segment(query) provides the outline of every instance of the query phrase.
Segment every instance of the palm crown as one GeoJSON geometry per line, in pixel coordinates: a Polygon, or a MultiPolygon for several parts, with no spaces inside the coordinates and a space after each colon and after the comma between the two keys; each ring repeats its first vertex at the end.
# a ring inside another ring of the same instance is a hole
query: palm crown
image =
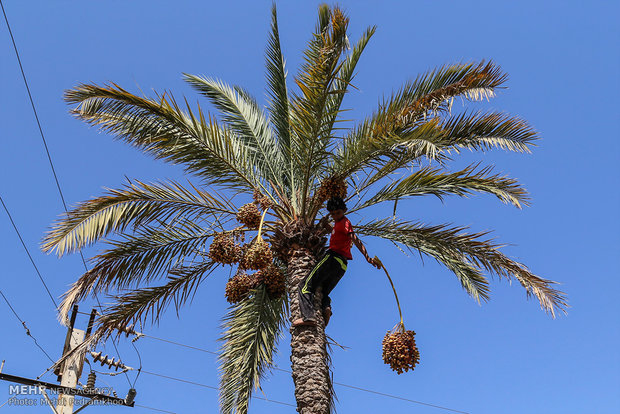
{"type": "MultiPolygon", "coordinates": [[[[379,237],[436,259],[454,273],[465,290],[478,301],[489,299],[489,285],[484,273],[518,281],[552,315],[566,307],[564,296],[547,281],[501,253],[485,233],[467,233],[467,228],[448,225],[428,225],[397,216],[396,202],[420,195],[463,196],[479,192],[493,194],[503,202],[520,208],[528,203],[527,192],[514,179],[494,173],[491,168],[477,164],[455,172],[447,172],[447,163],[463,149],[484,150],[495,148],[528,153],[538,134],[523,120],[503,113],[459,111],[451,106],[455,97],[469,102],[491,97],[506,82],[506,75],[492,62],[447,65],[428,72],[403,86],[381,102],[375,112],[348,131],[338,128],[344,97],[351,85],[359,58],[376,29],[369,27],[351,48],[347,35],[348,18],[337,8],[321,6],[316,29],[306,49],[304,62],[294,81],[294,93],[288,87],[274,6],[266,55],[268,107],[265,111],[245,89],[203,76],[184,75],[186,81],[216,107],[219,116],[205,113],[201,108],[179,103],[168,93],[152,98],[134,95],[117,85],[80,85],[66,92],[66,101],[76,105],[75,116],[158,158],[181,166],[200,181],[196,185],[173,182],[144,183],[136,180],[96,198],[80,203],[58,220],[43,242],[43,249],[61,256],[105,239],[109,247],[93,259],[94,267],[79,278],[65,295],[61,311],[65,316],[72,304],[95,292],[118,292],[115,303],[104,311],[92,341],[108,337],[117,327],[160,315],[171,302],[178,308],[189,299],[209,274],[225,265],[208,253],[212,239],[219,234],[250,234],[250,246],[266,238],[274,257],[273,265],[288,279],[287,262],[298,248],[312,256],[326,243],[317,222],[324,199],[347,188],[350,214],[383,203],[394,203],[394,215],[356,225],[357,234],[379,237]],[[253,195],[262,202],[266,215],[260,234],[253,234],[257,226],[239,225],[231,193],[253,195]],[[164,285],[152,286],[157,279],[165,279],[164,285]],[[430,161],[425,168],[420,161],[430,161]]],[[[221,399],[223,412],[245,411],[253,388],[271,363],[276,341],[286,322],[288,300],[265,283],[254,283],[224,317],[221,399]]]]}

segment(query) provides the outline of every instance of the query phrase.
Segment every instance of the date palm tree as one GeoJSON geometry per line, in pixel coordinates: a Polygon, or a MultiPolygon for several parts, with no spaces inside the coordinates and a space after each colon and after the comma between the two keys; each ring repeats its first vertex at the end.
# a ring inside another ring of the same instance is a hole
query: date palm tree
{"type": "MultiPolygon", "coordinates": [[[[65,93],[76,117],[159,159],[183,166],[196,183],[129,181],[124,187],[83,202],[62,216],[44,238],[43,250],[63,255],[104,240],[108,247],[93,258],[93,268],[81,276],[65,295],[60,314],[65,316],[72,305],[94,293],[108,293],[114,300],[102,313],[90,342],[105,340],[119,327],[148,319],[156,321],[170,304],[179,309],[213,273],[227,267],[208,253],[215,235],[233,231],[250,234],[254,244],[266,237],[273,261],[284,273],[287,295],[273,294],[265,283],[255,283],[242,299],[230,307],[223,319],[220,397],[222,413],[247,412],[250,396],[272,364],[277,342],[292,318],[300,317],[296,287],[313,266],[326,243],[325,228],[319,224],[322,205],[334,187],[348,186],[349,215],[358,215],[357,235],[380,237],[399,247],[433,258],[453,272],[466,292],[479,302],[489,300],[489,285],[486,274],[517,281],[553,316],[566,308],[565,298],[550,281],[537,276],[524,265],[505,256],[486,234],[447,224],[427,225],[415,217],[400,217],[397,202],[425,195],[440,197],[488,193],[518,208],[528,204],[527,192],[516,180],[493,172],[491,168],[477,164],[449,172],[450,162],[463,149],[474,151],[496,149],[526,153],[538,136],[526,121],[500,112],[459,111],[451,105],[456,97],[465,102],[491,98],[506,82],[506,75],[492,62],[462,63],[443,66],[418,76],[384,99],[370,116],[345,131],[340,126],[343,100],[353,81],[357,63],[376,28],[370,26],[351,47],[347,33],[348,19],[338,7],[320,6],[317,24],[305,51],[304,60],[292,88],[287,79],[274,6],[266,55],[268,106],[265,111],[245,89],[203,76],[184,75],[187,82],[216,107],[218,117],[186,103],[179,104],[168,92],[154,97],[137,96],[115,84],[81,84],[65,93]],[[237,199],[252,195],[264,205],[262,229],[255,235],[256,226],[239,225],[237,199]],[[363,210],[389,202],[391,216],[364,222],[363,210]]],[[[292,374],[299,413],[327,413],[334,407],[323,315],[317,311],[317,326],[291,329],[292,374]]]]}

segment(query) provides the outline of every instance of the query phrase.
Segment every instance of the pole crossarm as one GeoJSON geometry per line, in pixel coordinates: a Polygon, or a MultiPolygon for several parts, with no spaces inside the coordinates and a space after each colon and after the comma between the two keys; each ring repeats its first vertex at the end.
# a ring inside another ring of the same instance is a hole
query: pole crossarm
{"type": "Polygon", "coordinates": [[[128,404],[124,399],[82,389],[67,387],[34,379],[25,378],[8,374],[0,373],[0,380],[26,385],[40,387],[58,392],[66,395],[79,396],[110,403],[117,405],[132,407],[134,406],[134,401],[128,404]]]}

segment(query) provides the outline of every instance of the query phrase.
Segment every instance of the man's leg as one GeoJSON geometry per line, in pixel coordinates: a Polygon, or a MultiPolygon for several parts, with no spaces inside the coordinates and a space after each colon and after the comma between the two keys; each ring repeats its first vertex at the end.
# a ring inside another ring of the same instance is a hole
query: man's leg
{"type": "Polygon", "coordinates": [[[313,269],[301,282],[298,289],[299,300],[301,315],[301,319],[295,320],[293,323],[294,326],[306,324],[311,324],[315,323],[314,293],[319,285],[320,286],[325,276],[325,265],[329,260],[330,255],[326,254],[317,264],[313,269]]]}
{"type": "Polygon", "coordinates": [[[330,292],[333,290],[345,273],[347,265],[345,261],[335,256],[332,265],[329,269],[329,274],[325,278],[322,288],[323,293],[322,302],[322,310],[326,327],[332,315],[330,292]]]}

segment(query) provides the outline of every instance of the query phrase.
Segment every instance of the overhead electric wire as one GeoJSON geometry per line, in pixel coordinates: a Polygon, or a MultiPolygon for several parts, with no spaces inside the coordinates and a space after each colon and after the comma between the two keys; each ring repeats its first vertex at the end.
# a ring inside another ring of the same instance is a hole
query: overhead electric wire
{"type": "Polygon", "coordinates": [[[175,412],[169,411],[146,406],[137,404],[134,404],[134,407],[138,407],[147,409],[160,412],[175,414],[178,414],[175,412]]]}
{"type": "MultiPolygon", "coordinates": [[[[11,39],[18,62],[22,76],[37,124],[54,178],[65,212],[69,211],[68,210],[67,206],[59,181],[43,131],[34,102],[23,67],[18,50],[2,1],[0,0],[0,4],[11,39]]],[[[79,253],[86,271],[89,270],[81,250],[79,253]]],[[[100,308],[104,310],[95,292],[94,294],[95,298],[100,308]]],[[[120,358],[120,354],[113,338],[112,340],[113,345],[120,358]]],[[[131,386],[131,382],[126,372],[125,375],[130,386],[131,386]]]]}
{"type": "Polygon", "coordinates": [[[141,334],[142,336],[164,342],[191,349],[219,356],[220,355],[216,352],[210,351],[205,349],[196,347],[165,339],[142,333],[141,334]]]}
{"type": "MultiPolygon", "coordinates": [[[[192,381],[170,376],[143,370],[142,372],[146,374],[164,378],[201,387],[216,390],[220,388],[212,386],[192,381]]],[[[269,402],[278,404],[293,407],[297,406],[293,404],[257,396],[253,396],[250,398],[262,400],[269,402]]]]}
{"type": "Polygon", "coordinates": [[[0,289],[0,294],[4,299],[7,304],[15,316],[19,321],[22,325],[26,332],[26,335],[32,338],[36,346],[46,355],[49,360],[53,363],[55,362],[50,356],[41,346],[36,339],[31,333],[29,328],[27,326],[25,321],[21,319],[2,291],[0,289]]]}
{"type": "Polygon", "coordinates": [[[2,0],[0,0],[0,4],[4,17],[12,42],[21,72],[24,82],[39,130],[41,137],[43,141],[50,165],[59,191],[61,196],[62,202],[66,211],[67,209],[66,204],[52,161],[48,148],[41,124],[38,115],[30,89],[28,84],[15,40],[3,5],[2,0]]]}
{"type": "MultiPolygon", "coordinates": [[[[333,384],[361,391],[408,402],[453,412],[464,414],[469,414],[468,412],[423,402],[395,395],[346,384],[338,382],[333,382],[333,384]]],[[[141,336],[183,347],[214,355],[219,356],[217,352],[212,351],[202,348],[193,346],[146,334],[140,333],[141,336]]],[[[291,374],[290,370],[283,369],[273,365],[273,369],[283,372],[291,374]]]]}
{"type": "Polygon", "coordinates": [[[35,270],[40,280],[44,286],[46,290],[56,309],[58,309],[58,306],[55,300],[43,278],[30,253],[13,219],[11,214],[6,205],[1,195],[0,196],[0,201],[15,231],[35,270]]]}
{"type": "Polygon", "coordinates": [[[142,359],[140,353],[138,349],[135,345],[134,341],[131,342],[131,343],[135,350],[137,354],[139,361],[139,368],[138,368],[136,376],[133,383],[132,388],[135,388],[135,384],[136,384],[141,372],[142,372],[142,359]]]}

